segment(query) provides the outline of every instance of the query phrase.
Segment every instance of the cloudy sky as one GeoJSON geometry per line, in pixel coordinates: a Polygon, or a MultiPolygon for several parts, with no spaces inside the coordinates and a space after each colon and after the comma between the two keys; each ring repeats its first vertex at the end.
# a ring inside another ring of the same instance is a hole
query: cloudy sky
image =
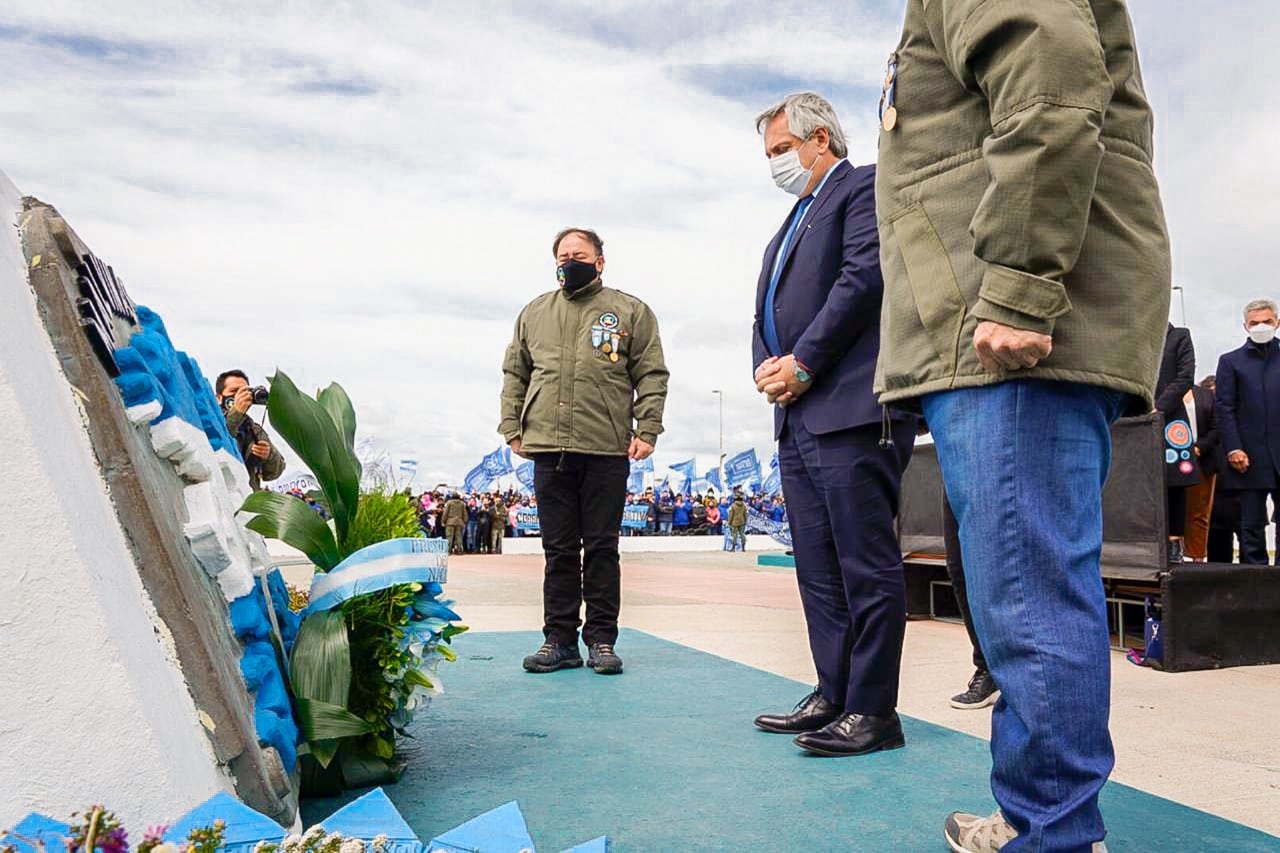
{"type": "MultiPolygon", "coordinates": [[[[879,79],[900,30],[903,0],[855,0],[833,4],[596,0],[418,3],[41,2],[0,4],[0,166],[23,191],[56,205],[91,247],[124,277],[135,300],[162,313],[178,346],[195,355],[208,375],[238,365],[260,379],[279,366],[305,388],[339,380],[356,402],[363,436],[422,463],[416,485],[453,482],[501,440],[496,433],[501,356],[520,306],[554,285],[550,237],[565,224],[595,226],[606,240],[607,283],[643,297],[657,310],[673,377],[658,467],[698,454],[702,470],[715,463],[718,389],[724,389],[728,450],[756,446],[763,461],[771,454],[769,413],[750,383],[749,331],[762,248],[789,209],[789,198],[773,187],[751,118],[779,96],[806,87],[829,96],[843,119],[855,163],[874,160],[879,79]]],[[[1273,0],[1131,0],[1148,89],[1157,112],[1157,163],[1174,242],[1175,266],[1204,375],[1241,337],[1238,306],[1255,295],[1277,296],[1280,175],[1277,159],[1280,14],[1273,0]]]]}

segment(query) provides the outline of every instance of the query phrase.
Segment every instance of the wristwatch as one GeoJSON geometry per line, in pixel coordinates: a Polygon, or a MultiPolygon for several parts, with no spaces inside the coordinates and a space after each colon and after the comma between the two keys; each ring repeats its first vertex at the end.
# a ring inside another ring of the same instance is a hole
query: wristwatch
{"type": "Polygon", "coordinates": [[[803,384],[811,383],[814,377],[798,360],[795,363],[795,367],[794,374],[797,381],[803,384]]]}

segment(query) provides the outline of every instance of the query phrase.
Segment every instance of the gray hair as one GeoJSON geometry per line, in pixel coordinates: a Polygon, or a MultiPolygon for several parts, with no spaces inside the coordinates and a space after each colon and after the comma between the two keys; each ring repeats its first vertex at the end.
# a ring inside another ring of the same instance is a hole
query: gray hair
{"type": "Polygon", "coordinates": [[[818,94],[810,92],[800,92],[788,96],[756,117],[756,130],[762,133],[767,125],[780,114],[785,113],[789,132],[806,141],[820,128],[826,128],[830,138],[830,149],[836,156],[843,158],[847,156],[847,144],[841,125],[831,104],[818,94]]]}
{"type": "Polygon", "coordinates": [[[1274,314],[1280,315],[1280,312],[1275,301],[1268,299],[1255,299],[1246,304],[1243,312],[1245,320],[1247,321],[1249,313],[1262,310],[1269,310],[1274,314]]]}

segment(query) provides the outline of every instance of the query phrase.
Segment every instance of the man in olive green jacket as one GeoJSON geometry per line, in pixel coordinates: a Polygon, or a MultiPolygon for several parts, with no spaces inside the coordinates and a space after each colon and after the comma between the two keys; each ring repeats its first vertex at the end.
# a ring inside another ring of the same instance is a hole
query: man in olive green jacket
{"type": "Polygon", "coordinates": [[[620,605],[619,533],[630,467],[628,459],[644,460],[652,453],[662,426],[668,378],[656,319],[651,309],[637,298],[603,286],[601,278],[605,263],[601,238],[589,229],[569,228],[557,235],[553,243],[559,288],[537,298],[521,311],[505,359],[500,432],[516,454],[532,459],[546,566],[544,580],[544,645],[523,661],[527,672],[546,672],[583,665],[578,646],[578,625],[590,651],[588,666],[602,674],[620,674],[623,664],[614,649],[620,605]],[[579,617],[585,599],[586,623],[579,617]]]}
{"type": "Polygon", "coordinates": [[[741,494],[736,494],[728,513],[728,524],[730,531],[731,550],[736,551],[740,549],[746,551],[746,528],[748,517],[745,503],[741,494]]]}
{"type": "Polygon", "coordinates": [[[988,819],[955,813],[944,823],[948,841],[956,851],[1100,850],[1105,833],[1097,796],[1114,763],[1108,728],[1110,662],[1106,606],[1099,574],[1102,488],[1110,462],[1110,423],[1123,411],[1150,411],[1168,313],[1171,263],[1164,216],[1152,167],[1152,113],[1144,94],[1132,26],[1122,0],[907,0],[904,33],[886,73],[876,192],[885,291],[876,389],[883,403],[923,410],[935,439],[947,493],[959,522],[974,625],[1003,698],[992,715],[993,792],[1002,810],[988,819]]]}
{"type": "Polygon", "coordinates": [[[468,514],[466,505],[462,499],[455,493],[446,501],[443,509],[442,522],[446,532],[450,553],[455,554],[460,554],[464,553],[463,542],[463,531],[467,521],[468,514]]]}

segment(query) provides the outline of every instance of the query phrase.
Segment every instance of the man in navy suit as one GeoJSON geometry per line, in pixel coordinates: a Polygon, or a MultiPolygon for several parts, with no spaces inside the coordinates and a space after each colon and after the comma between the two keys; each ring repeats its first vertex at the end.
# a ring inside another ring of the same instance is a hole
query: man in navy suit
{"type": "Polygon", "coordinates": [[[1269,494],[1280,505],[1280,342],[1276,341],[1277,307],[1274,301],[1261,299],[1250,302],[1245,309],[1245,329],[1251,339],[1240,348],[1221,356],[1217,369],[1215,391],[1218,434],[1229,465],[1220,473],[1219,488],[1240,493],[1241,510],[1240,563],[1266,565],[1269,561],[1265,534],[1269,522],[1266,503],[1269,494]]]}
{"type": "Polygon", "coordinates": [[[799,199],[765,251],[758,287],[753,345],[757,387],[775,407],[775,432],[795,554],[796,572],[819,684],[791,713],[760,715],[754,724],[767,731],[797,735],[795,743],[814,754],[835,756],[858,755],[905,745],[896,707],[906,608],[902,561],[895,526],[901,476],[911,456],[915,430],[914,419],[890,418],[871,392],[878,351],[882,284],[874,196],[875,166],[853,167],[846,159],[845,138],[832,106],[817,94],[799,93],[783,100],[756,119],[776,184],[799,199]]]}

